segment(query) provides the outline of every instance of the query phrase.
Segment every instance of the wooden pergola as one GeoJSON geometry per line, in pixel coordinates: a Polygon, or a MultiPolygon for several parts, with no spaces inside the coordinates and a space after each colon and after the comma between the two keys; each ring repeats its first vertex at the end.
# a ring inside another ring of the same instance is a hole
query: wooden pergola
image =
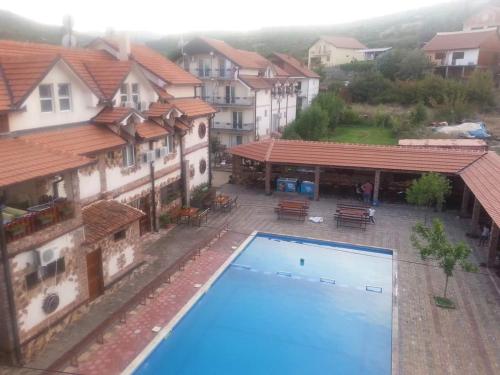
{"type": "Polygon", "coordinates": [[[463,180],[464,184],[461,208],[462,213],[466,213],[472,192],[475,200],[472,215],[472,232],[478,233],[481,206],[491,218],[491,232],[488,250],[488,265],[493,266],[495,262],[500,234],[500,157],[494,153],[485,151],[391,146],[379,146],[322,142],[298,141],[268,139],[263,141],[236,146],[229,150],[233,157],[233,180],[238,183],[243,181],[243,165],[247,162],[259,164],[260,170],[257,174],[263,177],[266,194],[272,194],[272,169],[277,166],[292,166],[306,168],[314,171],[314,199],[319,201],[319,188],[323,172],[326,168],[331,169],[345,169],[372,174],[373,178],[373,201],[379,201],[381,176],[385,173],[400,173],[419,174],[429,172],[440,173],[463,180]]]}

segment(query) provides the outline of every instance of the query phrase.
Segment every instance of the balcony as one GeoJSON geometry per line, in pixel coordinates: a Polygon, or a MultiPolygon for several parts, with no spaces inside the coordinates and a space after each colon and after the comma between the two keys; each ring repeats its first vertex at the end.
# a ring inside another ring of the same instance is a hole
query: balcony
{"type": "Polygon", "coordinates": [[[197,68],[192,70],[191,68],[190,73],[196,76],[201,79],[211,79],[226,80],[230,80],[234,79],[234,69],[231,68],[227,69],[203,69],[197,68]]]}
{"type": "Polygon", "coordinates": [[[255,97],[241,97],[233,96],[235,97],[217,96],[207,96],[202,98],[209,103],[222,107],[253,107],[255,102],[255,97]]]}
{"type": "Polygon", "coordinates": [[[254,131],[255,127],[255,123],[241,123],[223,122],[215,121],[213,124],[213,128],[216,130],[222,130],[234,132],[249,132],[254,131]]]}
{"type": "Polygon", "coordinates": [[[14,207],[8,205],[2,209],[2,214],[7,243],[12,242],[47,228],[58,223],[68,220],[74,217],[74,204],[65,198],[58,198],[45,203],[23,209],[14,207]]]}

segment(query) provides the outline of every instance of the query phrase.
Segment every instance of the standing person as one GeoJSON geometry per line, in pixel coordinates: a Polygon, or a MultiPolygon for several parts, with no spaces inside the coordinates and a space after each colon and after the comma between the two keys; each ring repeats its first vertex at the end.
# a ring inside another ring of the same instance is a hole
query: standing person
{"type": "Polygon", "coordinates": [[[374,217],[375,213],[375,209],[372,207],[371,206],[368,210],[369,219],[371,223],[375,224],[375,220],[374,217]]]}
{"type": "Polygon", "coordinates": [[[364,183],[361,188],[363,193],[363,199],[364,203],[370,203],[373,189],[373,185],[368,181],[364,183]]]}
{"type": "Polygon", "coordinates": [[[490,233],[490,229],[485,225],[484,224],[479,240],[479,246],[484,246],[486,243],[489,237],[490,233]]]}

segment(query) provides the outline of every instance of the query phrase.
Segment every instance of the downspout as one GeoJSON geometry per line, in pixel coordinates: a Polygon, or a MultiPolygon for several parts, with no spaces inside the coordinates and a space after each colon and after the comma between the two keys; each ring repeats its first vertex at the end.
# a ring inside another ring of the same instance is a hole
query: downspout
{"type": "Polygon", "coordinates": [[[0,203],[0,249],[4,271],[5,279],[5,283],[9,308],[11,327],[14,344],[14,353],[15,357],[14,361],[18,364],[23,364],[23,358],[17,322],[17,314],[15,305],[15,301],[12,282],[12,275],[8,255],[6,239],[3,222],[3,216],[2,211],[4,206],[0,203]]]}
{"type": "MultiPolygon", "coordinates": [[[[151,215],[152,227],[154,232],[158,232],[157,219],[156,199],[155,184],[155,173],[154,158],[150,163],[150,168],[151,190],[151,215]]],[[[154,152],[153,142],[151,140],[149,143],[149,149],[154,152]]]]}
{"type": "Polygon", "coordinates": [[[254,105],[254,140],[256,141],[258,136],[257,127],[257,115],[256,117],[257,111],[257,104],[256,106],[258,91],[260,90],[255,90],[254,105]]]}
{"type": "Polygon", "coordinates": [[[185,169],[184,149],[183,140],[183,136],[184,136],[183,132],[179,132],[179,149],[180,155],[181,171],[182,191],[183,189],[182,196],[182,207],[187,206],[186,191],[185,192],[186,186],[186,180],[187,172],[185,169]]]}
{"type": "Polygon", "coordinates": [[[286,103],[285,120],[285,126],[289,125],[288,124],[288,100],[289,94],[287,91],[286,99],[286,103]]]}
{"type": "Polygon", "coordinates": [[[209,116],[208,121],[209,121],[208,128],[208,156],[209,176],[209,182],[208,180],[209,187],[212,187],[212,177],[213,179],[212,170],[212,150],[211,133],[211,129],[213,125],[213,120],[215,116],[215,114],[213,114],[209,116]]]}

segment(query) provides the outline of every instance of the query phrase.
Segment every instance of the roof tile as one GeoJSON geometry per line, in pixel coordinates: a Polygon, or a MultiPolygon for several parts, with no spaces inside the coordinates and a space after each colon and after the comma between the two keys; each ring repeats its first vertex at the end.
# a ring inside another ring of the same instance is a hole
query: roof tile
{"type": "Polygon", "coordinates": [[[487,30],[464,31],[458,32],[453,32],[437,33],[422,49],[426,51],[436,51],[462,49],[470,49],[479,48],[484,42],[490,38],[498,38],[496,29],[489,29],[487,30]]]}

